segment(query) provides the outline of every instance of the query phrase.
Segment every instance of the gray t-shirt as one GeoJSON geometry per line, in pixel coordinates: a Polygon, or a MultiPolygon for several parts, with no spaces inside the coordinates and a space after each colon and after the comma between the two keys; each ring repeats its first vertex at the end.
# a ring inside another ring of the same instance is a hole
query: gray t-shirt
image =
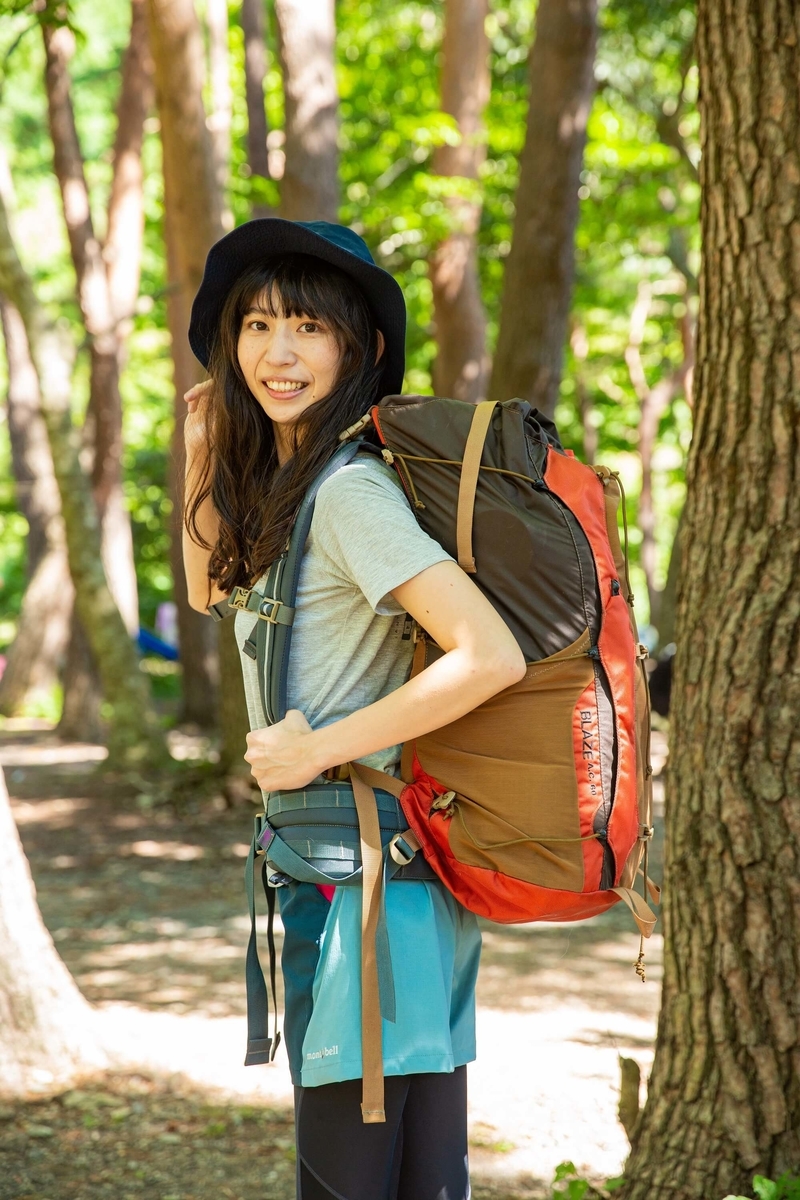
{"type": "MultiPolygon", "coordinates": [[[[414,646],[409,638],[403,639],[405,613],[390,591],[438,562],[450,560],[450,556],[419,527],[393,469],[371,455],[361,455],[334,473],[319,489],[300,573],[288,671],[288,707],[302,711],[313,728],[331,724],[391,693],[408,679],[414,646]]],[[[251,729],[267,725],[260,698],[256,663],[241,653],[242,668],[251,729]]],[[[366,764],[393,772],[400,760],[400,746],[392,746],[362,759],[366,764]]],[[[236,638],[241,650],[257,618],[248,613],[236,613],[236,638]]],[[[263,591],[263,577],[256,590],[263,591]]]]}

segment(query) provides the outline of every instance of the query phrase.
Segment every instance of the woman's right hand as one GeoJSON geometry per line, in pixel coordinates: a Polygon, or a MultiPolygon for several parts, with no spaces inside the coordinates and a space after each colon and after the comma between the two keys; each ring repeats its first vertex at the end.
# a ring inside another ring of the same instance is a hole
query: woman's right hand
{"type": "Polygon", "coordinates": [[[195,385],[184,394],[184,399],[187,405],[189,414],[197,411],[201,404],[208,396],[213,386],[213,380],[209,379],[195,385]]]}

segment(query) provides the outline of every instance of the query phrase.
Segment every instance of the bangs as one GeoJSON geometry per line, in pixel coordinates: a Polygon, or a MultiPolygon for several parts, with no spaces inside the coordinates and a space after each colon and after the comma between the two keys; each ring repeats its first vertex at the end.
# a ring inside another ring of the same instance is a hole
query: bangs
{"type": "Polygon", "coordinates": [[[253,270],[249,281],[253,287],[243,292],[240,302],[240,320],[253,306],[273,318],[291,318],[306,316],[323,322],[337,329],[341,324],[341,313],[365,304],[359,290],[344,272],[313,257],[299,254],[280,257],[253,270]]]}

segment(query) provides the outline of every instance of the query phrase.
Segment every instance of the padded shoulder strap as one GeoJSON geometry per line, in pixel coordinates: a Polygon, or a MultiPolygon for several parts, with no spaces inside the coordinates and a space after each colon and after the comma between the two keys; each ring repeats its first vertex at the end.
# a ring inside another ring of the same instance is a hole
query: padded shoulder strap
{"type": "MultiPolygon", "coordinates": [[[[268,599],[280,601],[281,606],[294,610],[302,559],[312,520],[316,498],[320,487],[336,471],[353,460],[359,451],[372,448],[360,440],[354,440],[339,447],[332,456],[310,486],[299,508],[287,549],[270,570],[267,583],[268,599]]],[[[290,624],[278,624],[267,619],[259,619],[255,631],[255,652],[261,696],[265,715],[270,724],[282,720],[286,713],[288,668],[292,628],[290,624]]]]}

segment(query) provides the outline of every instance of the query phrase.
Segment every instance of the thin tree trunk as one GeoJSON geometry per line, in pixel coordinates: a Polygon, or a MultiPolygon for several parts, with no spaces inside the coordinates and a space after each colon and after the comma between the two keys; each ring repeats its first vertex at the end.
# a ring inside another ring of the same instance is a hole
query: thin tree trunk
{"type": "Polygon", "coordinates": [[[592,465],[595,461],[598,445],[598,431],[593,419],[594,411],[585,376],[585,365],[589,349],[589,344],[585,328],[576,322],[571,335],[571,347],[576,363],[575,380],[579,414],[583,433],[583,461],[588,465],[592,465]]]}
{"type": "Polygon", "coordinates": [[[337,220],[340,197],[338,178],[338,94],[335,73],[335,29],[334,0],[275,0],[285,100],[285,168],[281,186],[281,215],[292,220],[337,220]]]}
{"type": "Polygon", "coordinates": [[[13,472],[18,506],[28,522],[27,553],[27,587],[15,635],[0,683],[0,714],[13,715],[33,693],[46,691],[54,685],[67,643],[74,594],[67,564],[64,532],[57,486],[44,420],[41,411],[38,382],[19,312],[0,295],[0,314],[5,342],[8,377],[7,410],[13,472]]]}
{"type": "MultiPolygon", "coordinates": [[[[200,284],[207,250],[223,233],[222,208],[202,99],[202,40],[192,0],[148,0],[148,19],[156,76],[156,93],[161,122],[165,194],[166,232],[171,291],[168,313],[173,346],[176,398],[172,485],[174,516],[172,554],[179,618],[179,631],[184,677],[184,716],[204,724],[210,723],[216,694],[208,653],[214,634],[210,619],[194,612],[188,605],[180,553],[180,516],[183,510],[184,455],[183,424],[185,417],[184,391],[202,377],[202,370],[191,354],[187,339],[188,320],[192,300],[200,284]]],[[[219,639],[220,686],[224,694],[238,697],[242,734],[247,726],[240,666],[228,639],[219,639]]],[[[233,759],[236,750],[223,745],[223,758],[233,759]]]]}
{"type": "MultiPolygon", "coordinates": [[[[259,177],[265,180],[270,179],[267,139],[268,132],[264,91],[267,72],[266,31],[264,0],[242,0],[241,23],[244,40],[244,57],[246,100],[248,120],[247,144],[248,148],[248,162],[252,177],[259,177]]],[[[265,205],[253,204],[252,214],[254,218],[271,216],[271,209],[265,205]]]]}
{"type": "Polygon", "coordinates": [[[683,521],[666,823],[664,983],[657,1044],[647,1103],[638,1125],[621,1195],[626,1200],[707,1200],[730,1193],[749,1194],[754,1173],[773,1179],[800,1165],[800,898],[797,865],[800,860],[800,493],[800,426],[796,417],[800,380],[800,322],[793,300],[800,290],[800,266],[792,232],[800,227],[797,147],[800,142],[800,30],[795,9],[778,0],[699,0],[697,41],[702,129],[702,267],[694,432],[683,521]]]}
{"type": "Polygon", "coordinates": [[[107,233],[103,250],[112,310],[121,346],[134,312],[139,290],[144,224],[143,168],[141,155],[145,120],[153,102],[153,66],[148,42],[145,0],[131,0],[131,31],[122,66],[122,79],[117,108],[117,124],[113,155],[113,174],[108,206],[107,233]]]}
{"type": "Polygon", "coordinates": [[[656,587],[656,518],[653,495],[653,474],[652,463],[661,419],[673,401],[687,385],[694,363],[694,342],[691,318],[687,312],[681,323],[683,358],[680,365],[651,388],[647,381],[640,352],[652,299],[652,289],[649,283],[642,283],[639,288],[630,323],[629,340],[625,356],[632,384],[640,403],[638,446],[641,465],[641,482],[638,521],[642,536],[640,562],[645,576],[648,595],[650,623],[659,626],[661,590],[656,587]]]}
{"type": "Polygon", "coordinates": [[[233,215],[226,203],[230,169],[232,107],[229,63],[229,37],[228,0],[206,0],[206,18],[209,46],[209,74],[211,109],[206,124],[210,131],[218,191],[222,202],[222,221],[226,229],[233,228],[233,215]]]}
{"type": "MultiPolygon", "coordinates": [[[[486,348],[486,318],[481,298],[477,261],[476,237],[481,215],[481,202],[472,196],[454,194],[447,202],[453,230],[436,250],[431,267],[431,275],[437,343],[437,354],[432,375],[435,393],[475,403],[485,398],[490,366],[486,348]]],[[[444,41],[442,51],[441,92],[442,110],[454,116],[463,140],[458,146],[442,145],[435,150],[433,166],[434,174],[476,182],[486,151],[482,119],[489,94],[488,40],[485,30],[488,0],[446,0],[444,41]]]]}
{"type": "Polygon", "coordinates": [[[39,381],[42,409],[46,423],[65,527],[69,565],[76,593],[75,603],[100,672],[109,720],[109,757],[111,764],[160,764],[166,760],[166,748],[153,715],[146,678],[139,669],[136,652],[108,586],[103,567],[97,509],[80,463],[78,434],[71,421],[71,356],[57,330],[50,324],[33,291],[32,285],[20,262],[10,232],[5,206],[0,202],[0,288],[20,312],[39,381]]]}
{"type": "Polygon", "coordinates": [[[67,1085],[91,1071],[107,1066],[106,1057],[92,1030],[93,1014],[61,959],[42,920],[30,871],[11,811],[3,773],[0,768],[0,1091],[6,1095],[25,1095],[67,1085]]]}
{"type": "Polygon", "coordinates": [[[597,34],[597,0],[538,0],[535,41],[530,55],[530,95],[525,144],[521,155],[513,239],[505,270],[498,341],[490,385],[490,398],[500,400],[519,396],[552,416],[558,398],[574,272],[574,238],[578,217],[578,192],[588,118],[594,93],[593,67],[597,34]]]}
{"type": "Polygon", "coordinates": [[[92,486],[101,521],[103,556],[109,583],[130,635],[138,631],[138,601],[130,522],[124,503],[122,484],[122,411],[119,384],[120,342],[102,247],[94,232],[82,156],[75,123],[68,66],[73,48],[74,37],[68,28],[42,25],[46,55],[45,79],[56,176],[59,182],[82,315],[90,343],[90,395],[87,418],[91,422],[93,458],[92,486]]]}

